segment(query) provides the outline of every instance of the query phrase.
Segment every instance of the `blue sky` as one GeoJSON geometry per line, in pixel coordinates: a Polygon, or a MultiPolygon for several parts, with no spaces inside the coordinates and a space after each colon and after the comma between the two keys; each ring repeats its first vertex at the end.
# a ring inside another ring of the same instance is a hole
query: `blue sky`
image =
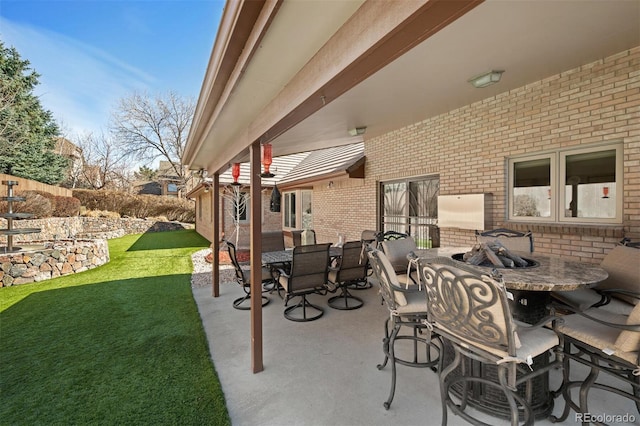
{"type": "Polygon", "coordinates": [[[0,0],[0,38],[7,47],[16,47],[22,59],[30,60],[32,68],[42,76],[34,94],[39,96],[43,107],[51,111],[67,137],[92,132],[107,131],[109,117],[118,100],[135,92],[145,92],[152,96],[174,91],[182,96],[197,99],[216,34],[224,4],[224,0],[156,0],[136,1],[114,0],[0,0]]]}

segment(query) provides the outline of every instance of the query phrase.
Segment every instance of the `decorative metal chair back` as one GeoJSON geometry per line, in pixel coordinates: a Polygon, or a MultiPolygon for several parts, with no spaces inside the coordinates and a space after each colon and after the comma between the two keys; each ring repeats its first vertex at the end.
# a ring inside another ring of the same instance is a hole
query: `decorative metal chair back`
{"type": "Polygon", "coordinates": [[[640,249],[640,241],[633,242],[630,238],[624,237],[619,243],[619,245],[627,246],[640,249]]]}
{"type": "Polygon", "coordinates": [[[396,240],[406,238],[409,236],[408,234],[396,231],[384,231],[386,232],[381,232],[377,234],[377,238],[378,242],[396,240]]]}
{"type": "Polygon", "coordinates": [[[477,271],[458,264],[447,258],[436,258],[426,263],[420,262],[419,268],[422,283],[426,286],[428,301],[429,319],[437,329],[452,337],[477,344],[499,348],[510,355],[515,355],[516,346],[515,327],[509,307],[507,294],[503,284],[486,275],[480,275],[477,271]]]}
{"type": "Polygon", "coordinates": [[[320,287],[326,285],[328,278],[329,252],[330,243],[301,246],[294,247],[291,268],[291,272],[289,278],[289,291],[294,292],[298,290],[320,287]]]}
{"type": "Polygon", "coordinates": [[[476,230],[476,238],[479,243],[497,241],[509,250],[532,253],[534,250],[533,236],[531,231],[523,232],[516,231],[503,228],[499,228],[494,230],[486,231],[481,233],[476,230]]]}
{"type": "Polygon", "coordinates": [[[280,251],[285,250],[284,236],[282,231],[271,231],[267,232],[263,232],[261,236],[262,244],[262,252],[280,251]]]}
{"type": "Polygon", "coordinates": [[[342,255],[339,261],[339,265],[336,277],[337,282],[360,281],[364,281],[367,277],[367,273],[368,265],[367,261],[361,261],[362,245],[362,241],[347,241],[342,248],[342,255]]]}

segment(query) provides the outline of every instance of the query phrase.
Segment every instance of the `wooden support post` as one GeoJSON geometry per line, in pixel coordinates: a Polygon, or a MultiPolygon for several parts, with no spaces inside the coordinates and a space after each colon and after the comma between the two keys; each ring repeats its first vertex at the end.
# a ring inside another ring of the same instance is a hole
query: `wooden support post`
{"type": "Polygon", "coordinates": [[[213,297],[219,297],[220,293],[219,288],[219,252],[220,230],[220,191],[219,174],[216,172],[213,177],[212,204],[211,208],[212,208],[213,231],[212,252],[212,293],[213,297]]]}
{"type": "Polygon", "coordinates": [[[262,225],[261,221],[262,215],[261,179],[260,175],[261,171],[261,154],[259,142],[254,142],[250,147],[250,156],[251,160],[250,171],[250,252],[251,312],[251,335],[252,369],[253,373],[257,373],[263,371],[263,356],[262,301],[262,275],[261,271],[262,265],[261,259],[262,249],[262,225]]]}

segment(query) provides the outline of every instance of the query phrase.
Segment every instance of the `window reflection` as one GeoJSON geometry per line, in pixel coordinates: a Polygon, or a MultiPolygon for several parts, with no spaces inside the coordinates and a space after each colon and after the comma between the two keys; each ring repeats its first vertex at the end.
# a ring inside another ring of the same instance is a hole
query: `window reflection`
{"type": "Polygon", "coordinates": [[[544,158],[534,160],[518,162],[514,163],[514,181],[512,197],[513,197],[513,207],[512,216],[523,217],[551,217],[551,158],[544,158]]]}
{"type": "Polygon", "coordinates": [[[570,155],[565,156],[566,177],[564,199],[564,217],[590,218],[616,218],[616,150],[606,150],[606,151],[592,152],[570,155]]]}

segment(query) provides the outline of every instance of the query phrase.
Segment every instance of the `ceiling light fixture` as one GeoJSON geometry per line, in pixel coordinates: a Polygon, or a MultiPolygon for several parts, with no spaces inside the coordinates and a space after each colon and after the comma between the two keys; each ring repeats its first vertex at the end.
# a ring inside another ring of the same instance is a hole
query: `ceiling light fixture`
{"type": "Polygon", "coordinates": [[[361,126],[363,127],[356,127],[348,130],[349,135],[352,136],[359,136],[363,135],[366,131],[367,127],[365,126],[361,126]]]}
{"type": "Polygon", "coordinates": [[[483,88],[488,86],[500,82],[501,76],[504,72],[504,70],[493,70],[488,72],[478,75],[468,80],[468,82],[472,84],[475,88],[483,88]]]}

